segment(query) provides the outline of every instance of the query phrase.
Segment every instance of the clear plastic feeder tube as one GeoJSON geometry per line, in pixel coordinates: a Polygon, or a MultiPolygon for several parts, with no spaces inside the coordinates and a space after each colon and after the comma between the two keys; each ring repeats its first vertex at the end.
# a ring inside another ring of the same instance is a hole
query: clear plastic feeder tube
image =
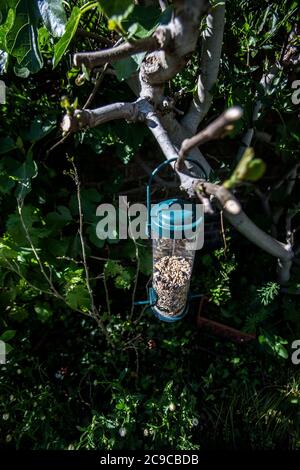
{"type": "Polygon", "coordinates": [[[171,318],[179,315],[185,310],[187,303],[195,253],[193,246],[195,239],[181,239],[159,238],[153,240],[153,287],[157,296],[157,301],[155,308],[159,314],[171,318]]]}

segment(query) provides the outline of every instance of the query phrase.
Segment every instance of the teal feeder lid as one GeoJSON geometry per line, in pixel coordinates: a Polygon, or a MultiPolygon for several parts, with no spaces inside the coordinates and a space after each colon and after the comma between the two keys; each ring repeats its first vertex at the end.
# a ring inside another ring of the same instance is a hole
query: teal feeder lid
{"type": "Polygon", "coordinates": [[[197,213],[197,205],[191,201],[175,198],[166,200],[165,200],[155,205],[151,208],[150,229],[151,238],[161,238],[180,239],[193,237],[199,228],[199,225],[203,223],[203,213],[197,213]]]}

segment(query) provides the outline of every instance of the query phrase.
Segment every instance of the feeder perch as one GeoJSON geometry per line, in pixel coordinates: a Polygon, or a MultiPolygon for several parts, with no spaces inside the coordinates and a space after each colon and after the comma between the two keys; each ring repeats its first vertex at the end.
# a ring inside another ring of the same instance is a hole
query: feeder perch
{"type": "MultiPolygon", "coordinates": [[[[196,247],[199,239],[199,234],[203,233],[204,221],[203,211],[199,212],[195,203],[190,201],[177,198],[165,200],[151,206],[151,186],[153,178],[162,167],[177,159],[173,158],[162,163],[151,174],[147,188],[148,230],[148,236],[152,239],[153,259],[153,268],[152,285],[148,292],[148,301],[155,316],[161,320],[168,322],[172,322],[182,319],[189,309],[189,301],[193,296],[189,294],[192,271],[196,247]]],[[[194,160],[188,159],[200,167],[201,171],[205,173],[201,165],[194,160]]]]}

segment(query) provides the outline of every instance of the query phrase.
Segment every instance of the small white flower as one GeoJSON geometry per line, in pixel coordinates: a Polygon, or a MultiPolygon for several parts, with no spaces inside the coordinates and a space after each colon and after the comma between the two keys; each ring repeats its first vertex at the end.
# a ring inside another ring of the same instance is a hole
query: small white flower
{"type": "Polygon", "coordinates": [[[12,437],[9,433],[6,437],[6,442],[8,443],[12,441],[12,437]]]}
{"type": "Polygon", "coordinates": [[[149,434],[149,433],[148,429],[144,429],[143,433],[146,438],[149,434]]]}
{"type": "Polygon", "coordinates": [[[168,409],[169,407],[169,410],[173,412],[174,410],[175,412],[176,405],[172,402],[171,404],[170,402],[168,409]]]}
{"type": "Polygon", "coordinates": [[[75,449],[73,444],[69,444],[68,449],[69,450],[74,450],[75,449]]]}
{"type": "Polygon", "coordinates": [[[10,401],[13,401],[14,399],[14,395],[10,395],[10,398],[9,396],[10,401]]]}
{"type": "Polygon", "coordinates": [[[6,413],[2,415],[2,419],[5,421],[7,421],[8,420],[10,415],[8,414],[10,413],[6,413]]]}
{"type": "Polygon", "coordinates": [[[198,427],[199,422],[200,421],[196,418],[193,418],[192,422],[192,426],[196,427],[197,425],[198,427]]]}
{"type": "Polygon", "coordinates": [[[19,376],[22,372],[22,370],[21,369],[17,369],[17,373],[19,376]]]}
{"type": "Polygon", "coordinates": [[[127,433],[127,431],[125,427],[121,427],[119,430],[119,434],[121,437],[125,437],[127,433]]]}

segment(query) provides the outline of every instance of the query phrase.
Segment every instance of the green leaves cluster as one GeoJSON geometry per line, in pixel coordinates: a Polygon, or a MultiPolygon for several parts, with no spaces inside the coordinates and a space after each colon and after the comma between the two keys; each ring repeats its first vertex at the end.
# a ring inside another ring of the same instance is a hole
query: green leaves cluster
{"type": "Polygon", "coordinates": [[[2,6],[0,10],[2,21],[0,25],[0,48],[9,56],[13,57],[16,62],[14,69],[17,75],[25,77],[32,73],[38,72],[43,66],[43,61],[40,49],[38,34],[40,28],[43,24],[52,36],[60,36],[64,33],[66,21],[66,16],[62,0],[10,0],[2,6]]]}
{"type": "Polygon", "coordinates": [[[131,268],[126,268],[118,262],[113,260],[110,260],[106,262],[104,270],[104,275],[107,279],[111,277],[114,281],[115,287],[121,289],[126,290],[130,289],[131,286],[134,279],[134,272],[131,268]]]}

